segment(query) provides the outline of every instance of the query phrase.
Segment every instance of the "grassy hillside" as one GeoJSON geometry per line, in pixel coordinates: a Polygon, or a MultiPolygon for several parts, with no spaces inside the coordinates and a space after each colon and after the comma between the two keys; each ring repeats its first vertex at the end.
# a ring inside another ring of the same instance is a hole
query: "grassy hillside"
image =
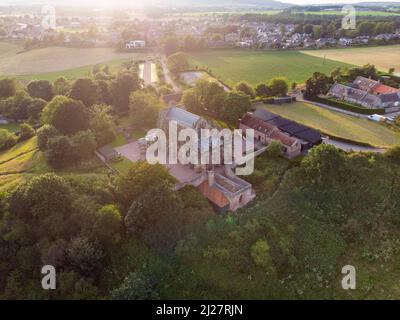
{"type": "Polygon", "coordinates": [[[364,119],[360,119],[355,117],[335,112],[301,102],[288,105],[265,105],[264,107],[268,110],[275,113],[317,129],[327,134],[352,140],[371,144],[377,146],[392,146],[400,143],[400,134],[393,131],[383,125],[364,119]]]}
{"type": "Polygon", "coordinates": [[[78,48],[52,47],[36,49],[22,52],[22,48],[19,44],[6,43],[2,42],[0,45],[0,77],[13,76],[23,80],[38,79],[54,80],[60,76],[74,78],[87,75],[88,70],[94,65],[107,63],[111,66],[119,65],[123,62],[132,59],[139,59],[149,55],[145,53],[125,53],[117,52],[112,48],[78,48]]]}
{"type": "MultiPolygon", "coordinates": [[[[39,80],[43,80],[54,81],[59,78],[62,77],[69,79],[75,79],[88,76],[91,71],[95,65],[104,66],[106,65],[110,67],[111,71],[115,71],[117,69],[125,62],[129,61],[131,59],[118,59],[116,60],[108,61],[104,63],[88,65],[81,67],[58,71],[45,73],[40,73],[24,75],[17,75],[10,76],[22,81],[23,82],[27,82],[34,79],[39,80]]],[[[0,75],[0,79],[10,77],[9,75],[0,75]]]]}
{"type": "Polygon", "coordinates": [[[205,67],[209,68],[215,76],[219,77],[229,85],[232,85],[242,80],[245,80],[254,85],[259,83],[268,81],[274,77],[284,76],[292,82],[302,83],[311,76],[313,72],[318,71],[330,73],[337,66],[346,67],[351,67],[350,64],[343,63],[312,56],[296,51],[267,51],[245,50],[212,50],[191,54],[190,57],[192,66],[205,67]]]}
{"type": "Polygon", "coordinates": [[[29,180],[31,178],[36,175],[48,172],[55,172],[60,175],[76,175],[83,176],[87,174],[100,175],[104,175],[107,173],[107,169],[98,158],[94,156],[84,163],[60,170],[55,170],[47,165],[44,153],[38,150],[37,145],[37,138],[35,137],[20,143],[7,150],[0,152],[0,192],[14,187],[23,181],[29,180]]]}
{"type": "Polygon", "coordinates": [[[302,51],[302,53],[315,57],[321,58],[326,57],[326,59],[334,60],[340,62],[353,64],[361,66],[369,63],[375,65],[379,70],[387,72],[390,68],[394,67],[396,72],[400,73],[400,45],[394,45],[392,46],[369,47],[359,48],[329,49],[323,50],[312,50],[302,51]]]}

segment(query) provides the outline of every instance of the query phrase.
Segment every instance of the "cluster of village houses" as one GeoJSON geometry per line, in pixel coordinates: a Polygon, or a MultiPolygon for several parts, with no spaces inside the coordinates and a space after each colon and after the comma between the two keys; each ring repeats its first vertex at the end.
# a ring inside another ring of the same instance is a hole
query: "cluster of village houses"
{"type": "Polygon", "coordinates": [[[336,82],[331,88],[328,94],[329,96],[352,103],[357,104],[369,109],[385,109],[385,113],[400,111],[400,90],[386,85],[378,81],[359,76],[352,83],[345,85],[336,82]]]}
{"type": "Polygon", "coordinates": [[[254,48],[302,48],[343,47],[366,44],[374,40],[400,40],[400,31],[388,34],[381,34],[373,36],[358,36],[353,38],[333,37],[314,39],[311,34],[297,33],[295,24],[288,24],[284,25],[276,23],[239,21],[231,21],[227,18],[221,17],[205,17],[194,19],[139,20],[133,17],[118,20],[119,24],[135,25],[136,38],[127,40],[123,38],[121,32],[111,27],[114,21],[112,17],[93,17],[67,16],[57,19],[56,29],[47,29],[42,26],[42,15],[28,15],[24,16],[10,16],[1,20],[3,31],[0,35],[3,38],[17,40],[31,40],[42,41],[59,37],[60,31],[67,30],[59,42],[69,45],[74,45],[74,43],[84,44],[88,46],[115,46],[122,41],[126,41],[126,49],[142,49],[147,46],[153,46],[159,43],[165,37],[167,33],[182,37],[189,35],[201,41],[203,46],[210,48],[227,48],[231,47],[254,48]],[[96,36],[85,37],[85,33],[78,33],[70,32],[75,30],[80,31],[90,29],[93,25],[97,28],[96,36]],[[217,32],[223,30],[227,25],[233,28],[230,32],[217,32]],[[216,30],[215,34],[209,30],[216,30]]]}

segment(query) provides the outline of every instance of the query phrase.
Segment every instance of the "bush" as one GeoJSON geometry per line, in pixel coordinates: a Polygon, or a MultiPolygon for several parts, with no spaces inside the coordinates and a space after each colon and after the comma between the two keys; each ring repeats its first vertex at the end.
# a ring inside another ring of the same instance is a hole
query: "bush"
{"type": "Polygon", "coordinates": [[[0,98],[7,98],[12,96],[15,95],[16,91],[16,83],[15,79],[2,79],[4,80],[0,80],[0,98]]]}
{"type": "Polygon", "coordinates": [[[250,84],[245,81],[240,81],[242,82],[237,83],[235,87],[236,90],[243,93],[247,95],[251,98],[253,98],[255,97],[255,93],[253,88],[250,84]]]}
{"type": "Polygon", "coordinates": [[[37,132],[38,144],[39,150],[44,151],[48,150],[47,149],[48,140],[58,135],[59,135],[59,133],[55,127],[51,125],[43,125],[37,132]]]}
{"type": "Polygon", "coordinates": [[[10,148],[16,144],[18,140],[15,134],[9,132],[8,130],[4,129],[0,129],[0,150],[4,150],[10,148]]]}
{"type": "Polygon", "coordinates": [[[73,164],[76,161],[77,157],[74,146],[70,138],[66,136],[56,136],[48,140],[47,147],[46,157],[48,162],[52,167],[57,168],[63,168],[73,164]]]}
{"type": "Polygon", "coordinates": [[[35,131],[29,124],[25,124],[25,123],[20,126],[20,130],[19,141],[23,141],[28,139],[34,136],[35,135],[35,131]]]}
{"type": "Polygon", "coordinates": [[[339,101],[334,99],[330,99],[326,98],[317,97],[312,100],[314,101],[329,105],[330,106],[357,113],[362,114],[368,115],[377,114],[385,114],[385,109],[368,109],[351,104],[343,101],[339,101]]]}

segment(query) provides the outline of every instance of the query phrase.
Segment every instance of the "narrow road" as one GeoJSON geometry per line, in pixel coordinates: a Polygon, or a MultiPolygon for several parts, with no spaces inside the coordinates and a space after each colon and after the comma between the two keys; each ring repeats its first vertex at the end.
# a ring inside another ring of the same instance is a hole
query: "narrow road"
{"type": "Polygon", "coordinates": [[[347,152],[351,151],[362,152],[366,152],[383,153],[387,150],[383,148],[370,147],[368,146],[363,146],[346,142],[344,142],[336,140],[330,138],[325,140],[324,139],[324,143],[333,145],[340,149],[341,149],[347,152]]]}
{"type": "Polygon", "coordinates": [[[164,56],[162,56],[160,60],[161,61],[161,65],[163,69],[165,81],[172,86],[174,92],[176,93],[180,93],[181,91],[181,90],[176,84],[173,80],[167,67],[166,61],[166,57],[164,56]]]}

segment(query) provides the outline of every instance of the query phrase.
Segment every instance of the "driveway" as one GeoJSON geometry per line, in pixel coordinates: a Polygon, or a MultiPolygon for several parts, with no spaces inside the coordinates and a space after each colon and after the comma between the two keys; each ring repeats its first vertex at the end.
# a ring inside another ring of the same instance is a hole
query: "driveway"
{"type": "Polygon", "coordinates": [[[182,92],[181,91],[179,87],[178,87],[172,78],[172,77],[168,69],[166,62],[166,57],[164,56],[162,56],[160,60],[161,61],[161,65],[163,69],[165,81],[173,87],[173,91],[176,93],[182,92]]]}
{"type": "Polygon", "coordinates": [[[350,143],[340,141],[332,139],[326,139],[325,138],[324,143],[333,145],[340,149],[341,149],[347,152],[351,151],[364,152],[368,152],[383,153],[387,150],[383,148],[378,148],[366,146],[362,146],[350,143]]]}

